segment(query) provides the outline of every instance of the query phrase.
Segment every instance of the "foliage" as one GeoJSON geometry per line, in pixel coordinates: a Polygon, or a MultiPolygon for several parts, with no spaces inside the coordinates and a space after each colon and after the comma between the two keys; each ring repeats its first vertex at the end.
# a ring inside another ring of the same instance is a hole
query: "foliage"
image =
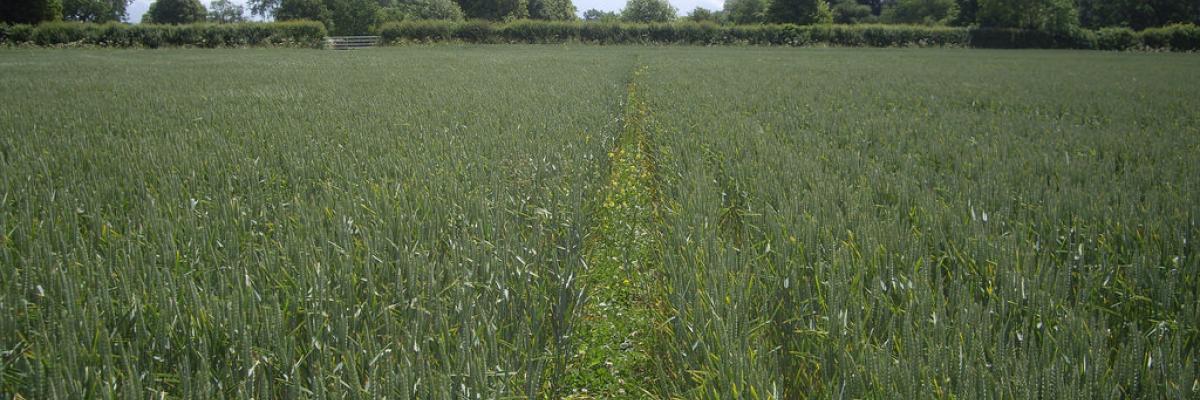
{"type": "Polygon", "coordinates": [[[405,20],[418,19],[451,20],[458,21],[464,18],[463,13],[456,2],[452,0],[405,0],[395,2],[393,5],[379,9],[379,15],[376,19],[379,23],[396,22],[405,20]]]}
{"type": "Polygon", "coordinates": [[[787,23],[803,25],[831,23],[833,19],[832,12],[825,0],[771,0],[768,5],[765,14],[766,20],[775,23],[787,23]]]}
{"type": "Polygon", "coordinates": [[[622,21],[647,23],[652,22],[665,22],[674,20],[678,10],[666,0],[627,0],[625,7],[620,13],[622,21]]]}
{"type": "Polygon", "coordinates": [[[282,21],[303,20],[321,21],[327,28],[331,26],[332,22],[330,11],[326,7],[323,0],[281,0],[278,4],[278,8],[272,11],[276,20],[282,21]]]}
{"type": "Polygon", "coordinates": [[[1144,46],[1148,48],[1159,49],[1168,49],[1176,51],[1195,51],[1200,50],[1200,26],[1193,24],[1175,24],[1167,26],[1147,29],[1144,31],[1140,32],[1141,41],[1144,46]]]}
{"type": "MultiPolygon", "coordinates": [[[[456,40],[475,41],[478,36],[484,42],[535,43],[559,43],[575,41],[605,44],[640,43],[729,44],[785,45],[792,46],[822,45],[883,47],[936,46],[994,48],[1045,48],[1110,49],[1099,40],[1110,40],[1101,33],[1077,29],[1067,32],[1053,32],[1000,28],[975,28],[930,26],[863,24],[853,25],[822,25],[800,26],[785,24],[745,25],[720,25],[688,21],[649,24],[584,22],[517,21],[488,27],[475,26],[470,29],[487,35],[455,35],[456,40]]],[[[461,30],[459,22],[407,22],[398,24],[387,24],[379,31],[385,42],[423,42],[451,39],[449,32],[461,30]]],[[[1175,27],[1133,33],[1136,45],[1127,47],[1133,49],[1166,49],[1185,52],[1200,43],[1194,25],[1180,25],[1175,27]]]]}
{"type": "Polygon", "coordinates": [[[957,18],[958,6],[955,0],[899,0],[884,9],[883,14],[883,19],[888,22],[901,23],[935,25],[942,25],[949,24],[957,18]]]}
{"type": "Polygon", "coordinates": [[[349,35],[364,35],[371,34],[373,30],[378,24],[375,19],[378,15],[379,5],[378,0],[324,0],[325,7],[329,10],[329,29],[331,34],[340,36],[349,35]]]}
{"type": "Polygon", "coordinates": [[[1200,23],[1200,2],[1189,0],[1078,0],[1079,14],[1083,26],[1091,28],[1114,26],[1128,27],[1138,30],[1178,23],[1200,23]]]}
{"type": "Polygon", "coordinates": [[[1075,7],[1072,0],[978,0],[977,18],[981,26],[988,27],[1013,28],[1051,32],[1057,33],[1068,32],[1078,27],[1078,19],[1075,7]]]}
{"type": "Polygon", "coordinates": [[[1103,28],[1096,31],[1096,48],[1100,50],[1128,50],[1138,47],[1139,36],[1136,32],[1128,28],[1113,28],[1103,28]]]}
{"type": "Polygon", "coordinates": [[[278,17],[277,12],[282,6],[283,0],[246,0],[246,4],[253,15],[265,17],[269,16],[278,17]]]}
{"type": "Polygon", "coordinates": [[[19,24],[11,25],[0,23],[0,43],[11,44],[23,44],[31,41],[34,30],[34,26],[26,24],[19,24]]]}
{"type": "Polygon", "coordinates": [[[61,20],[63,15],[63,5],[61,0],[5,0],[0,2],[0,23],[21,24],[34,24],[46,21],[52,21],[61,20]]]}
{"type": "Polygon", "coordinates": [[[724,22],[725,16],[723,12],[710,10],[698,6],[687,15],[686,19],[693,22],[709,22],[718,24],[724,22]]]}
{"type": "Polygon", "coordinates": [[[380,11],[379,1],[373,0],[282,0],[278,9],[274,11],[276,19],[281,21],[296,20],[313,20],[322,22],[332,35],[363,35],[371,33],[379,24],[377,18],[390,18],[396,15],[391,13],[398,10],[380,11]]]}
{"type": "Polygon", "coordinates": [[[132,0],[62,0],[63,9],[62,14],[64,20],[101,23],[105,22],[120,21],[127,15],[127,7],[132,0]]]}
{"type": "Polygon", "coordinates": [[[479,19],[497,21],[508,21],[525,18],[529,18],[529,0],[457,0],[467,19],[479,19]]]}
{"type": "Polygon", "coordinates": [[[155,0],[150,6],[148,10],[142,18],[142,21],[147,23],[168,24],[185,24],[205,21],[207,14],[205,7],[201,4],[199,0],[155,0]]]}
{"type": "Polygon", "coordinates": [[[873,18],[871,6],[862,4],[855,0],[842,0],[835,3],[831,9],[835,23],[844,24],[853,24],[871,21],[873,18]]]}
{"type": "Polygon", "coordinates": [[[724,12],[734,24],[754,24],[763,23],[767,21],[766,13],[769,0],[725,0],[724,5],[724,12]]]}
{"type": "Polygon", "coordinates": [[[608,11],[603,11],[596,9],[589,9],[584,12],[582,16],[584,21],[593,21],[614,22],[620,20],[620,13],[608,11]]]}
{"type": "Polygon", "coordinates": [[[957,15],[952,24],[958,26],[969,26],[977,23],[978,19],[977,14],[979,6],[978,4],[979,0],[956,0],[958,11],[957,15]]]}
{"type": "Polygon", "coordinates": [[[1,37],[8,43],[30,43],[43,46],[86,45],[113,47],[147,47],[152,48],[168,46],[216,47],[263,46],[290,46],[313,47],[320,45],[327,34],[321,23],[309,21],[293,21],[291,22],[212,24],[205,23],[181,25],[129,24],[115,23],[98,24],[73,22],[44,23],[36,26],[20,25],[10,27],[1,37]]]}
{"type": "Polygon", "coordinates": [[[528,6],[529,10],[528,14],[530,19],[553,20],[572,20],[576,19],[576,8],[571,0],[529,0],[528,6]]]}
{"type": "Polygon", "coordinates": [[[209,22],[220,23],[236,23],[245,21],[245,11],[242,5],[233,3],[229,0],[212,0],[209,7],[209,11],[207,19],[209,22]]]}

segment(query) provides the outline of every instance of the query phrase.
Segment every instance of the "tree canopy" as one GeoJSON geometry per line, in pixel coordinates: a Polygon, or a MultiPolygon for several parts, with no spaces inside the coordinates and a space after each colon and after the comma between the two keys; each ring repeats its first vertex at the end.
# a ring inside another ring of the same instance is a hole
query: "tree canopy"
{"type": "Polygon", "coordinates": [[[832,12],[828,4],[825,0],[773,0],[768,5],[766,11],[766,17],[767,21],[777,23],[789,23],[805,25],[809,24],[826,23],[832,23],[832,12]]]}
{"type": "Polygon", "coordinates": [[[749,24],[762,23],[766,21],[766,12],[768,0],[726,0],[724,4],[724,11],[730,21],[736,24],[749,24]]]}
{"type": "Polygon", "coordinates": [[[158,0],[150,5],[149,9],[142,18],[143,22],[166,24],[182,24],[206,21],[207,11],[204,6],[199,0],[158,0]]]}
{"type": "Polygon", "coordinates": [[[219,23],[233,23],[242,22],[246,19],[244,15],[245,11],[242,5],[233,3],[229,0],[212,0],[209,6],[208,21],[219,23]]]}
{"type": "Polygon", "coordinates": [[[958,4],[953,0],[899,0],[884,9],[883,16],[885,21],[899,23],[922,24],[948,24],[956,19],[958,12],[958,4]]]}
{"type": "Polygon", "coordinates": [[[52,21],[61,19],[63,14],[63,5],[60,0],[4,0],[0,2],[0,22],[26,24],[33,24],[45,21],[52,21]]]}
{"type": "Polygon", "coordinates": [[[119,21],[125,18],[127,14],[127,10],[130,0],[62,0],[62,16],[64,20],[102,23],[106,22],[119,21]]]}
{"type": "Polygon", "coordinates": [[[621,20],[628,22],[665,22],[670,21],[676,18],[677,9],[665,0],[628,0],[625,7],[621,12],[621,20]]]}

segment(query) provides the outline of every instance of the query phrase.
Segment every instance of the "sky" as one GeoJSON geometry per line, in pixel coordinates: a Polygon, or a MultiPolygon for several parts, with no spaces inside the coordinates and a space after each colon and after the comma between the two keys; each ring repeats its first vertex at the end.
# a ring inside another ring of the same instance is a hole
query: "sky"
{"type": "MultiPolygon", "coordinates": [[[[625,0],[573,0],[579,15],[589,9],[598,9],[604,11],[618,11],[624,7],[625,0]]],[[[723,6],[723,0],[669,0],[670,3],[679,10],[679,15],[685,15],[698,6],[713,10],[720,10],[723,6]]],[[[131,22],[139,22],[143,14],[147,11],[152,0],[134,0],[128,7],[127,20],[131,22]]],[[[245,0],[232,0],[232,2],[245,5],[245,0]]],[[[207,6],[210,0],[201,0],[207,6]]]]}

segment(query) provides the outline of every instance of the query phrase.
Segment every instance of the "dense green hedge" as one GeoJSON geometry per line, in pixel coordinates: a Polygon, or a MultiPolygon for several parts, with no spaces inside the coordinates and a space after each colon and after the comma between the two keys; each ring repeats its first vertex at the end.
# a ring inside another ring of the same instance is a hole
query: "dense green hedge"
{"type": "Polygon", "coordinates": [[[901,46],[953,46],[987,48],[1058,48],[1114,50],[1149,49],[1195,51],[1200,45],[1200,28],[1195,25],[1176,25],[1137,32],[1126,29],[1079,30],[1068,33],[1056,33],[1011,29],[944,27],[905,25],[743,25],[729,26],[691,22],[638,24],[605,22],[522,21],[500,24],[478,21],[406,21],[384,25],[379,31],[385,43],[456,41],[479,43],[549,43],[578,42],[608,44],[743,44],[800,46],[822,44],[840,46],[896,47],[901,46]]]}
{"type": "MultiPolygon", "coordinates": [[[[1179,24],[1136,32],[1125,28],[1106,28],[1095,31],[1079,30],[1069,33],[1055,33],[1010,29],[939,27],[908,25],[744,25],[726,26],[703,22],[637,24],[609,22],[534,21],[524,20],[501,24],[482,21],[419,20],[385,24],[379,31],[385,43],[457,41],[476,43],[552,43],[575,42],[606,44],[742,44],[799,46],[816,45],[888,47],[926,46],[947,46],[989,48],[1068,48],[1072,49],[1200,51],[1200,26],[1189,24],[1179,24]]],[[[271,23],[210,24],[172,25],[54,22],[37,25],[0,25],[0,43],[51,46],[77,44],[120,47],[194,46],[209,47],[271,45],[320,46],[327,32],[319,22],[292,21],[271,23]]]]}
{"type": "Polygon", "coordinates": [[[300,46],[311,47],[321,45],[327,33],[322,23],[309,21],[290,21],[270,23],[206,24],[168,25],[140,24],[133,25],[116,23],[98,24],[71,22],[53,22],[40,24],[36,26],[22,25],[0,25],[0,42],[11,44],[30,44],[42,46],[85,45],[116,47],[148,47],[152,48],[165,46],[227,47],[269,45],[278,46],[300,46]]]}

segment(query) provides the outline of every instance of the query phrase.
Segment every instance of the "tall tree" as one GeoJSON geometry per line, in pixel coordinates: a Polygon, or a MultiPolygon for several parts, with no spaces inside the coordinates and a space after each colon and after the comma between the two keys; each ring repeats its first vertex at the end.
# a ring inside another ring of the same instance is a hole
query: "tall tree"
{"type": "Polygon", "coordinates": [[[483,19],[496,21],[518,19],[529,17],[529,4],[528,0],[457,0],[467,19],[483,19]]]}
{"type": "Polygon", "coordinates": [[[463,19],[463,12],[456,2],[452,0],[398,0],[389,3],[383,8],[381,8],[377,19],[379,23],[392,21],[413,20],[453,20],[457,21],[463,19]]]}
{"type": "Polygon", "coordinates": [[[324,0],[329,13],[333,28],[326,27],[333,35],[365,35],[371,33],[372,28],[377,25],[376,18],[378,14],[379,4],[377,0],[324,0]]]}
{"type": "Polygon", "coordinates": [[[714,11],[698,6],[687,15],[687,19],[694,22],[706,22],[721,23],[724,16],[721,11],[714,11]]]}
{"type": "Polygon", "coordinates": [[[269,13],[274,15],[275,19],[280,21],[295,20],[309,20],[322,22],[329,32],[333,32],[334,26],[331,13],[322,0],[281,0],[275,9],[269,10],[269,13]]]}
{"type": "Polygon", "coordinates": [[[245,12],[243,5],[233,3],[229,0],[212,0],[209,6],[208,21],[219,23],[230,23],[245,22],[244,12],[245,12]]]}
{"type": "Polygon", "coordinates": [[[953,0],[899,0],[893,5],[884,9],[884,20],[888,22],[918,24],[948,24],[956,18],[958,13],[958,4],[953,0]]]}
{"type": "Polygon", "coordinates": [[[1111,26],[1122,26],[1140,30],[1145,28],[1165,25],[1173,23],[1200,23],[1200,1],[1192,0],[1078,0],[1079,14],[1082,25],[1091,28],[1111,26]]]}
{"type": "Polygon", "coordinates": [[[827,3],[823,0],[772,0],[766,10],[766,18],[769,22],[782,23],[790,23],[803,25],[832,22],[832,13],[827,3]]]}
{"type": "Polygon", "coordinates": [[[529,18],[535,19],[554,20],[572,20],[576,18],[576,9],[571,0],[528,0],[528,12],[529,18]]]}
{"type": "Polygon", "coordinates": [[[980,25],[988,27],[1003,27],[1038,30],[1054,32],[1064,32],[1076,28],[1078,24],[1077,12],[1072,0],[978,0],[979,7],[977,17],[980,25]]]}
{"type": "Polygon", "coordinates": [[[146,22],[164,24],[181,24],[199,22],[205,21],[207,14],[205,7],[201,4],[199,0],[158,0],[151,4],[149,9],[143,17],[141,21],[146,22]]]}
{"type": "Polygon", "coordinates": [[[256,15],[264,17],[274,16],[278,18],[277,12],[284,6],[282,4],[283,0],[247,0],[246,3],[252,15],[256,15]]]}
{"type": "Polygon", "coordinates": [[[119,21],[125,18],[127,14],[127,10],[130,0],[62,0],[62,11],[63,19],[72,21],[95,22],[100,23],[114,21],[119,21]]]}
{"type": "Polygon", "coordinates": [[[35,24],[40,22],[58,20],[62,18],[63,10],[63,6],[60,0],[4,0],[0,2],[0,22],[23,24],[35,24]]]}
{"type": "Polygon", "coordinates": [[[677,9],[666,0],[628,0],[625,7],[621,12],[621,19],[627,22],[667,22],[676,18],[677,13],[677,9]]]}
{"type": "Polygon", "coordinates": [[[753,24],[762,23],[766,21],[767,0],[725,0],[724,5],[724,10],[730,21],[736,24],[753,24]]]}
{"type": "Polygon", "coordinates": [[[977,22],[978,0],[956,0],[958,9],[958,13],[952,24],[960,26],[965,26],[974,24],[977,22]]]}
{"type": "Polygon", "coordinates": [[[840,0],[832,6],[832,10],[834,17],[834,22],[842,24],[852,24],[869,21],[874,18],[871,7],[868,5],[862,4],[855,0],[840,0]]]}
{"type": "Polygon", "coordinates": [[[585,21],[599,21],[603,22],[616,21],[620,19],[620,15],[616,12],[607,11],[603,11],[596,9],[589,9],[584,12],[582,16],[585,21]]]}

